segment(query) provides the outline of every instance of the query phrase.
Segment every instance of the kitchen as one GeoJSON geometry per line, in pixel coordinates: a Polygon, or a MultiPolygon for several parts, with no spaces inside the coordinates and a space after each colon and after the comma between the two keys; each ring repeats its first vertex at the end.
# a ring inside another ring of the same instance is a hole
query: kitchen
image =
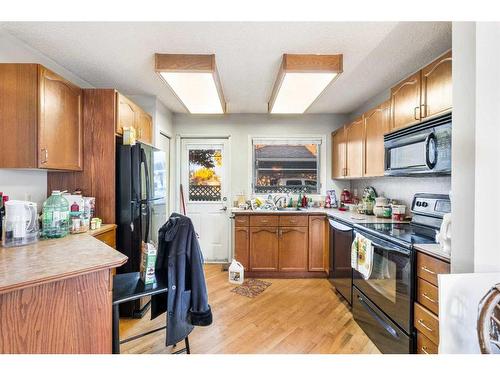
{"type": "Polygon", "coordinates": [[[4,22],[0,23],[0,110],[1,118],[0,189],[5,197],[4,247],[0,248],[2,317],[21,313],[15,306],[31,289],[42,314],[42,326],[13,327],[0,319],[2,353],[169,353],[181,350],[193,353],[378,353],[429,354],[497,351],[478,339],[475,322],[461,349],[456,342],[457,318],[448,307],[453,305],[457,274],[490,275],[468,307],[477,314],[479,299],[498,282],[498,253],[483,244],[492,234],[483,232],[497,222],[484,223],[484,203],[479,196],[497,172],[485,172],[483,147],[496,156],[484,137],[489,123],[483,102],[499,94],[488,86],[487,72],[494,73],[490,55],[479,47],[500,32],[497,24],[447,22],[207,23],[106,24],[4,22]],[[142,242],[158,244],[160,230],[172,213],[185,213],[193,223],[205,262],[204,272],[213,319],[212,325],[197,327],[179,347],[165,346],[165,315],[152,321],[151,302],[142,293],[135,303],[112,304],[120,277],[140,270],[142,242]],[[50,237],[43,219],[53,197],[67,197],[70,235],[31,243],[9,243],[8,230],[15,202],[30,202],[26,242],[34,240],[27,235],[50,237]],[[190,107],[200,96],[184,90],[179,77],[197,68],[214,83],[209,109],[190,107]],[[54,300],[65,317],[83,312],[77,324],[57,328],[50,324],[54,300]],[[228,283],[233,258],[240,264],[238,271],[249,285],[238,286],[228,283]],[[475,56],[476,101],[470,99],[469,60],[471,53],[475,56]],[[477,116],[471,139],[467,108],[477,116]],[[50,340],[21,332],[40,329],[50,340]],[[170,35],[169,41],[147,38],[150,34],[170,35]],[[303,76],[302,86],[293,86],[294,74],[303,76]],[[205,40],[188,43],[192,35],[207,35],[205,40]],[[67,288],[72,304],[63,299],[60,288],[67,288]],[[49,253],[58,259],[57,268],[43,255],[49,253]],[[91,48],[98,34],[103,47],[91,48]],[[476,208],[464,207],[473,195],[476,208]],[[41,212],[39,229],[32,226],[41,212]],[[93,303],[81,304],[80,294],[93,303]],[[82,285],[94,285],[91,295],[82,285]],[[229,35],[244,42],[232,44],[229,35]],[[266,35],[276,36],[264,46],[266,35]]]}

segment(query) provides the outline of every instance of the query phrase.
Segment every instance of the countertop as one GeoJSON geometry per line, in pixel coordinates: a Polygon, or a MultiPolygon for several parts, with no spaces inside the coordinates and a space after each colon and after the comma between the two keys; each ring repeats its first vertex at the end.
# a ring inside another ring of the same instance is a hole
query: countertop
{"type": "Polygon", "coordinates": [[[450,254],[446,253],[442,251],[439,244],[414,244],[414,248],[421,252],[422,252],[440,259],[445,261],[450,262],[450,254]]]}
{"type": "Polygon", "coordinates": [[[232,208],[231,211],[233,214],[244,215],[286,215],[290,214],[297,215],[307,215],[322,214],[330,217],[339,219],[352,224],[361,223],[401,223],[401,221],[396,221],[391,218],[378,218],[373,215],[358,214],[357,212],[343,211],[333,208],[311,208],[299,210],[286,211],[272,210],[245,210],[237,208],[232,208]]]}
{"type": "Polygon", "coordinates": [[[90,235],[94,237],[106,232],[113,230],[113,229],[117,228],[117,225],[115,224],[101,224],[101,227],[97,229],[92,230],[88,230],[88,231],[84,233],[90,235]]]}
{"type": "Polygon", "coordinates": [[[0,246],[0,294],[5,293],[35,285],[73,277],[77,275],[118,267],[127,261],[127,257],[87,233],[78,235],[71,235],[58,239],[40,240],[34,244],[25,246],[6,248],[0,246]]]}

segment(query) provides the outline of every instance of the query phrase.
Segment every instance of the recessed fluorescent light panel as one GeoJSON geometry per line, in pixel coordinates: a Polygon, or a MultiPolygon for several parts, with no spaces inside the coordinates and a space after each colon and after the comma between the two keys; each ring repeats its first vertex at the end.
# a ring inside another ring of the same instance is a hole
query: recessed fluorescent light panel
{"type": "Polygon", "coordinates": [[[215,64],[215,55],[178,55],[156,54],[156,70],[168,85],[190,114],[221,114],[225,113],[225,103],[224,96],[215,64]]]}
{"type": "Polygon", "coordinates": [[[299,114],[304,113],[334,80],[342,71],[342,55],[296,55],[284,54],[282,64],[273,91],[269,104],[269,112],[273,114],[299,114]]]}

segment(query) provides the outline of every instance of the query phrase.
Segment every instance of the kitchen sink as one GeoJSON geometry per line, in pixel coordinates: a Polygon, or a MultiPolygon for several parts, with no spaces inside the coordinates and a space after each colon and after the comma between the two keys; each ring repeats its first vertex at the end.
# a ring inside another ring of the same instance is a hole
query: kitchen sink
{"type": "Polygon", "coordinates": [[[292,211],[290,212],[297,211],[303,211],[303,209],[302,208],[290,207],[282,207],[277,209],[279,211],[292,211]]]}

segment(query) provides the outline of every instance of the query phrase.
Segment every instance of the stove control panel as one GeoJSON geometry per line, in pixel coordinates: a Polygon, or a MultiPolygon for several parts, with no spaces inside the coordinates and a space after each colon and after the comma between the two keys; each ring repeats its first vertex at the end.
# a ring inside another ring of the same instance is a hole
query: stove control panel
{"type": "Polygon", "coordinates": [[[440,194],[435,194],[419,193],[415,195],[412,204],[412,212],[417,215],[432,216],[432,217],[441,218],[447,213],[451,212],[451,202],[448,195],[440,194]]]}

